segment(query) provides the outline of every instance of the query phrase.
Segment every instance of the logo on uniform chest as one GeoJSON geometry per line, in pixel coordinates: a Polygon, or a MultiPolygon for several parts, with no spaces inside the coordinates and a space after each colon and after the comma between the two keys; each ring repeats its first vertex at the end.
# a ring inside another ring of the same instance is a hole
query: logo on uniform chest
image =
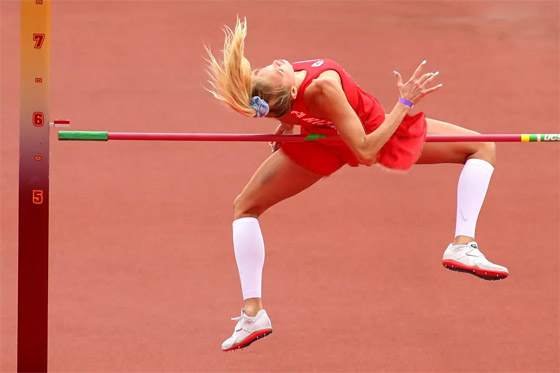
{"type": "Polygon", "coordinates": [[[291,115],[295,117],[300,121],[306,122],[307,123],[311,125],[320,126],[324,126],[333,127],[333,125],[331,121],[326,119],[321,119],[310,117],[309,118],[305,112],[295,111],[291,111],[290,114],[291,115]]]}
{"type": "Polygon", "coordinates": [[[318,61],[312,64],[311,66],[314,67],[318,67],[322,65],[323,65],[324,61],[325,60],[318,60],[318,61]]]}

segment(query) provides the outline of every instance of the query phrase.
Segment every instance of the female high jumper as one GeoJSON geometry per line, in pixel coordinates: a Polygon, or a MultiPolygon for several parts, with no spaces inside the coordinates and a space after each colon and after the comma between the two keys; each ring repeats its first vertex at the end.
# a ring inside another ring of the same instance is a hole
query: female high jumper
{"type": "Polygon", "coordinates": [[[247,31],[246,22],[238,20],[233,31],[227,27],[222,60],[218,61],[208,49],[212,94],[238,113],[249,117],[272,118],[280,122],[275,134],[290,134],[294,125],[300,126],[302,134],[316,133],[340,136],[343,142],[337,143],[300,142],[272,143],[273,152],[258,169],[234,202],[233,231],[233,245],[240,278],[244,304],[232,336],[223,342],[221,350],[228,351],[246,347],[254,341],[272,333],[271,322],[262,304],[261,295],[262,273],[265,255],[264,243],[258,220],[259,216],[276,203],[295,195],[347,164],[351,166],[379,164],[389,169],[408,170],[414,164],[458,163],[464,165],[458,182],[455,236],[443,254],[443,265],[448,269],[470,273],[487,280],[502,279],[508,277],[508,270],[487,260],[474,240],[476,223],[495,166],[495,143],[425,143],[426,134],[475,134],[477,133],[449,123],[427,118],[421,113],[412,116],[408,113],[423,97],[440,89],[442,84],[432,85],[439,73],[425,72],[426,61],[422,62],[408,81],[403,82],[401,75],[395,71],[399,97],[388,115],[376,98],[362,90],[336,61],[325,59],[310,60],[291,64],[285,60],[274,60],[270,65],[253,70],[244,55],[244,43],[247,31]]]}

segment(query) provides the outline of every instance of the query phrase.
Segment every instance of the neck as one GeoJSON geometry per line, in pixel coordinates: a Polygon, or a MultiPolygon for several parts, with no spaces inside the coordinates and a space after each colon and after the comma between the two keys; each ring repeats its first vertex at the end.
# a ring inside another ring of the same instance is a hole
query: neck
{"type": "Polygon", "coordinates": [[[297,89],[299,90],[300,87],[304,80],[306,75],[306,71],[304,70],[300,71],[294,72],[295,81],[297,89]]]}

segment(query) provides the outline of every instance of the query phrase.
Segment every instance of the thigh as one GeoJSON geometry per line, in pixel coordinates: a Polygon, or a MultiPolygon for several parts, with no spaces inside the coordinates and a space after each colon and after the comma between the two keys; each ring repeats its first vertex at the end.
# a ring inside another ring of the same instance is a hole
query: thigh
{"type": "MultiPolygon", "coordinates": [[[[464,163],[469,156],[477,152],[480,147],[480,143],[470,142],[459,143],[447,142],[440,143],[425,143],[420,156],[416,164],[454,163],[464,163]]],[[[463,128],[459,126],[449,123],[432,119],[426,118],[427,124],[427,134],[477,134],[477,132],[463,128]]]]}
{"type": "Polygon", "coordinates": [[[300,192],[308,188],[324,176],[311,172],[296,164],[286,155],[280,149],[271,155],[257,170],[241,193],[236,199],[234,206],[234,219],[250,216],[257,217],[267,209],[275,204],[300,192]]]}

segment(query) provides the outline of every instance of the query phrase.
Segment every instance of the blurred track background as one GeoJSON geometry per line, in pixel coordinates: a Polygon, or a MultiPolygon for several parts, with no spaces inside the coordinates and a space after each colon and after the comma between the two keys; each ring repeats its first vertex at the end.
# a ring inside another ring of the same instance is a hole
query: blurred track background
{"type": "MultiPolygon", "coordinates": [[[[49,369],[54,372],[319,371],[551,372],[559,370],[560,145],[556,144],[499,144],[497,167],[478,224],[477,239],[488,258],[511,269],[508,280],[493,283],[443,269],[440,259],[454,232],[456,184],[461,167],[454,165],[418,166],[406,174],[388,173],[376,167],[347,168],[267,212],[261,220],[266,247],[263,300],[273,322],[274,334],[243,352],[223,354],[219,344],[233,332],[231,317],[239,314],[241,295],[231,242],[231,202],[269,152],[267,143],[56,142],[55,130],[51,135],[51,172],[49,369]]],[[[418,105],[429,116],[486,133],[559,133],[559,2],[548,1],[52,1],[51,118],[70,118],[73,130],[264,133],[273,132],[276,122],[244,118],[231,112],[205,92],[204,43],[219,51],[224,40],[220,27],[234,24],[236,15],[247,16],[249,31],[245,53],[255,68],[280,57],[293,61],[324,57],[339,61],[364,89],[376,95],[388,109],[398,97],[392,70],[408,75],[425,58],[430,69],[439,70],[444,88],[418,105]]],[[[1,1],[1,15],[1,371],[16,370],[17,265],[17,201],[19,94],[19,1],[1,1]]]]}

